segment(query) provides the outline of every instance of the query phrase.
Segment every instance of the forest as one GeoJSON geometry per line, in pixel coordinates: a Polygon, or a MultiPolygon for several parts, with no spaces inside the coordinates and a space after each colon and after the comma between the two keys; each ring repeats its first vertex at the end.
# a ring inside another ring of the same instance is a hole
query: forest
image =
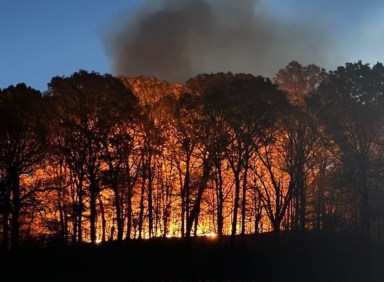
{"type": "Polygon", "coordinates": [[[152,77],[120,77],[81,70],[68,77],[53,77],[43,93],[22,83],[0,90],[0,238],[2,250],[11,250],[26,246],[46,246],[52,244],[75,245],[82,243],[122,242],[137,239],[207,236],[215,238],[270,234],[277,238],[288,232],[331,232],[382,241],[384,233],[384,67],[380,62],[372,66],[361,62],[347,63],[331,72],[312,64],[304,66],[293,60],[272,79],[241,73],[200,74],[182,84],[168,82],[152,77]]]}

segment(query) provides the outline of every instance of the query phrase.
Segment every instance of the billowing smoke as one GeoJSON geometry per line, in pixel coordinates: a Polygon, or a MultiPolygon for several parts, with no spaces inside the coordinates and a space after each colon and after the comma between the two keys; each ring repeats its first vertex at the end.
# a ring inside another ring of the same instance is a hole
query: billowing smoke
{"type": "Polygon", "coordinates": [[[114,35],[109,39],[108,47],[113,59],[115,74],[132,76],[143,75],[151,75],[174,82],[183,82],[199,73],[207,73],[224,71],[251,73],[257,75],[273,76],[279,69],[286,66],[290,61],[295,60],[306,64],[323,62],[322,45],[323,39],[315,28],[310,28],[274,18],[264,9],[262,3],[257,0],[177,0],[152,1],[145,1],[134,18],[114,31],[114,35]]]}

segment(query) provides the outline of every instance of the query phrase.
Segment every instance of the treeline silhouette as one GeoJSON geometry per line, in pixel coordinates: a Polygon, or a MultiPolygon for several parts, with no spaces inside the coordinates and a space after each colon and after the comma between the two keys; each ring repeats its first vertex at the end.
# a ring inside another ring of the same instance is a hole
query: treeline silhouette
{"type": "Polygon", "coordinates": [[[281,230],[292,231],[332,231],[381,240],[384,229],[384,157],[384,67],[380,62],[371,67],[361,62],[347,64],[329,72],[314,65],[303,66],[294,61],[278,72],[273,80],[248,74],[219,73],[198,75],[183,84],[173,84],[150,77],[115,77],[81,70],[68,77],[54,77],[48,85],[48,90],[42,93],[23,84],[8,87],[0,91],[0,236],[3,250],[16,249],[20,245],[42,245],[52,242],[70,244],[139,238],[209,236],[257,234],[272,231],[277,238],[281,230]]]}

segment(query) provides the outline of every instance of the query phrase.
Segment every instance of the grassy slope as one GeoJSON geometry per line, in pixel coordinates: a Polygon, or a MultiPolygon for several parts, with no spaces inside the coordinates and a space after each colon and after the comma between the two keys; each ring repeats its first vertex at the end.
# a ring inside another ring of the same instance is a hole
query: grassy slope
{"type": "Polygon", "coordinates": [[[1,257],[1,273],[12,273],[11,266],[18,269],[14,275],[15,281],[30,281],[33,277],[40,281],[132,281],[145,280],[158,281],[162,280],[183,281],[289,281],[347,281],[384,281],[384,243],[363,241],[342,235],[319,234],[311,233],[307,234],[295,235],[286,234],[277,242],[268,234],[258,238],[248,236],[242,239],[238,237],[234,243],[229,239],[196,238],[188,241],[180,239],[159,239],[125,242],[121,244],[111,243],[98,246],[62,247],[39,249],[26,249],[1,257]]]}

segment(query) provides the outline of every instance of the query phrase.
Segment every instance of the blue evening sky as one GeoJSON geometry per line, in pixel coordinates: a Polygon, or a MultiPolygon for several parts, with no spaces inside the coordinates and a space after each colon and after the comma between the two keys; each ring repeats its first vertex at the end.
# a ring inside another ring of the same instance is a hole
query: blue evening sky
{"type": "Polygon", "coordinates": [[[67,76],[81,69],[103,73],[111,73],[111,62],[104,47],[103,37],[114,20],[122,14],[127,15],[138,5],[139,0],[0,0],[0,89],[23,81],[28,85],[43,91],[47,88],[47,84],[53,76],[67,76]]]}
{"type": "MultiPolygon", "coordinates": [[[[104,38],[117,22],[126,21],[130,17],[134,16],[143,1],[155,2],[158,0],[0,0],[0,89],[21,82],[43,91],[47,89],[47,84],[53,76],[68,76],[80,69],[102,73],[113,73],[112,58],[108,54],[104,38]]],[[[328,69],[347,62],[356,61],[360,59],[371,64],[384,59],[384,1],[374,0],[259,0],[268,14],[280,20],[297,21],[297,26],[304,26],[308,24],[320,26],[328,34],[327,39],[332,41],[329,50],[328,59],[322,66],[328,69]]],[[[242,0],[234,0],[240,4],[242,0]]]]}

